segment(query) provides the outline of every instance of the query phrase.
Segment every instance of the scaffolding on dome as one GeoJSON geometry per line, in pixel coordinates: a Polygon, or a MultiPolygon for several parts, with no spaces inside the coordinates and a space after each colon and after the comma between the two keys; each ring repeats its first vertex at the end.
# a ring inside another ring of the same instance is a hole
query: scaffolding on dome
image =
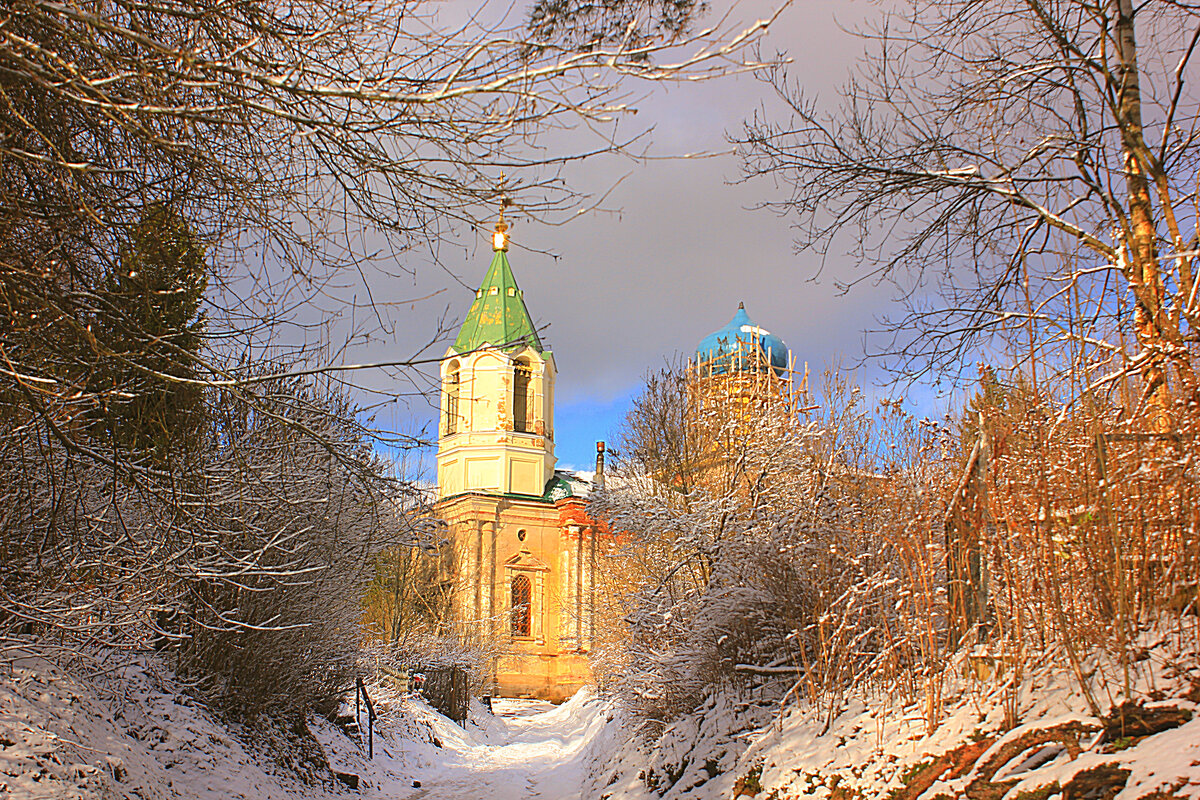
{"type": "Polygon", "coordinates": [[[775,354],[761,346],[758,335],[754,333],[749,340],[738,338],[731,349],[706,359],[698,357],[688,361],[688,397],[695,413],[705,416],[729,412],[745,415],[751,414],[800,420],[805,411],[812,408],[808,385],[809,372],[807,362],[799,372],[792,353],[788,350],[784,366],[773,362],[775,354]]]}
{"type": "Polygon", "coordinates": [[[734,479],[739,468],[735,454],[744,453],[749,442],[766,445],[802,432],[809,424],[807,413],[814,408],[808,386],[808,366],[799,371],[790,350],[784,359],[761,347],[756,335],[745,341],[740,337],[719,353],[708,358],[696,357],[688,362],[687,385],[688,420],[701,452],[700,461],[705,477],[704,482],[718,485],[734,479]]]}

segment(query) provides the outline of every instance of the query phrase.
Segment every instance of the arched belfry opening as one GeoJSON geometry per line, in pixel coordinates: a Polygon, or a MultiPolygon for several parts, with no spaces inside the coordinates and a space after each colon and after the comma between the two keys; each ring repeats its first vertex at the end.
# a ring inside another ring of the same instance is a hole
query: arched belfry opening
{"type": "Polygon", "coordinates": [[[445,381],[444,416],[444,428],[446,435],[452,435],[458,433],[459,429],[460,413],[459,409],[461,388],[461,375],[460,362],[456,359],[450,362],[447,366],[445,381]]]}
{"type": "Polygon", "coordinates": [[[527,433],[534,430],[533,414],[535,403],[531,393],[533,386],[533,370],[527,358],[518,358],[514,364],[513,371],[513,429],[517,432],[527,433]]]}

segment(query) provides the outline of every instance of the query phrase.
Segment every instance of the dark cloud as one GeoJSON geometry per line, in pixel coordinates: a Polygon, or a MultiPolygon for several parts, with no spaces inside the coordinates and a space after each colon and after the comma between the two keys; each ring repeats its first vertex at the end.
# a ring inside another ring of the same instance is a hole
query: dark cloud
{"type": "MultiPolygon", "coordinates": [[[[604,438],[603,425],[620,416],[617,400],[633,392],[645,372],[677,352],[689,353],[705,334],[725,324],[742,300],[753,319],[783,338],[800,363],[807,361],[816,371],[841,353],[856,357],[862,352],[862,332],[885,307],[887,291],[867,286],[843,297],[835,290],[835,280],[852,274],[848,260],[831,256],[823,266],[814,254],[795,254],[788,222],[753,206],[777,195],[769,181],[738,183],[739,165],[725,137],[761,106],[769,113],[780,111],[768,87],[750,75],[654,90],[636,102],[639,112],[631,122],[652,129],[649,151],[657,157],[643,162],[612,156],[572,165],[562,175],[575,188],[598,196],[617,183],[599,209],[556,227],[522,218],[518,194],[510,260],[534,320],[544,326],[559,368],[560,458],[568,463],[583,464],[591,457],[581,441],[561,430],[573,420],[589,420],[590,438],[604,438]],[[703,151],[726,153],[710,158],[657,158],[703,151]]],[[[425,342],[444,312],[460,320],[489,261],[486,232],[457,230],[437,243],[438,267],[428,252],[412,251],[403,257],[416,276],[392,278],[372,289],[377,302],[422,296],[446,288],[432,299],[389,309],[397,325],[390,338],[353,351],[358,360],[413,352],[425,342]]],[[[786,51],[795,61],[789,70],[811,91],[828,99],[851,71],[862,44],[838,27],[879,8],[872,4],[844,2],[801,2],[784,12],[765,44],[764,51],[786,51]]],[[[418,402],[385,415],[381,421],[397,425],[431,417],[429,405],[418,402]]],[[[554,135],[552,146],[586,148],[589,140],[579,131],[554,135]]],[[[767,4],[746,4],[735,9],[738,16],[748,21],[768,13],[767,4]]]]}

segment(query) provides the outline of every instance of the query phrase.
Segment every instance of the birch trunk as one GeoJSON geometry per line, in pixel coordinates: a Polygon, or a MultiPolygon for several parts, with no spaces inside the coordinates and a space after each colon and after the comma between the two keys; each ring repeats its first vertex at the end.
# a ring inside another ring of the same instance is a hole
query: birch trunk
{"type": "Polygon", "coordinates": [[[1133,5],[1131,0],[1111,0],[1118,60],[1117,72],[1114,76],[1117,86],[1117,117],[1122,139],[1122,156],[1128,193],[1129,213],[1126,222],[1127,276],[1135,296],[1135,330],[1143,359],[1144,398],[1161,416],[1167,402],[1165,365],[1168,360],[1173,361],[1183,382],[1192,385],[1192,371],[1181,339],[1178,322],[1167,314],[1164,304],[1165,286],[1158,259],[1157,232],[1150,184],[1147,173],[1158,168],[1145,144],[1133,5]]]}

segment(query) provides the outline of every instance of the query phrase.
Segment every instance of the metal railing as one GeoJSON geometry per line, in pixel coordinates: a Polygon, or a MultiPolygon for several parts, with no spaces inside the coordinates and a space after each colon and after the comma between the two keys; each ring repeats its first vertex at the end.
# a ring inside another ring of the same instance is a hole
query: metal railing
{"type": "Polygon", "coordinates": [[[368,750],[369,758],[373,758],[373,728],[376,715],[373,706],[361,677],[356,677],[355,717],[361,736],[361,706],[365,705],[368,717],[368,750]]]}

